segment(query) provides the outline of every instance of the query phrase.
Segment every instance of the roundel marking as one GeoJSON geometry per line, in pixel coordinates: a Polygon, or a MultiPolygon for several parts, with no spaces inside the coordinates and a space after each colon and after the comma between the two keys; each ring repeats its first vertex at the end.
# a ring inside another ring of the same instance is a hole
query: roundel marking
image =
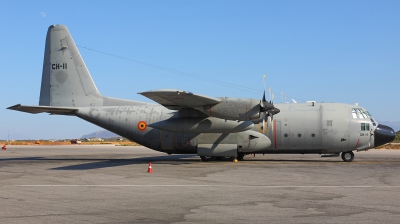
{"type": "Polygon", "coordinates": [[[138,129],[142,131],[146,129],[147,125],[145,121],[140,121],[138,124],[138,129]]]}

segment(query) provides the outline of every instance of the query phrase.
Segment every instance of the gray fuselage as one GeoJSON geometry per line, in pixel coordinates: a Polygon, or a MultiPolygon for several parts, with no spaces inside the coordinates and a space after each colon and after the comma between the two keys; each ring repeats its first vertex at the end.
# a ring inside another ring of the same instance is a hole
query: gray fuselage
{"type": "MultiPolygon", "coordinates": [[[[363,111],[367,111],[357,106],[337,103],[300,103],[296,104],[276,104],[280,109],[280,113],[274,116],[273,120],[266,123],[265,131],[260,121],[249,130],[232,133],[205,133],[175,132],[165,131],[149,127],[148,125],[157,122],[179,118],[203,120],[208,119],[202,113],[189,108],[186,113],[170,110],[160,105],[146,104],[135,106],[85,107],[81,108],[76,112],[76,116],[116,133],[138,143],[155,150],[171,154],[173,153],[188,154],[197,153],[197,144],[237,144],[238,152],[253,153],[336,153],[360,149],[365,150],[374,147],[374,140],[371,136],[377,125],[371,117],[364,118],[365,114],[354,118],[352,112],[353,108],[359,108],[363,111]],[[264,148],[252,147],[249,137],[253,132],[265,135],[270,141],[270,145],[264,148]],[[362,125],[370,127],[362,130],[362,125]],[[139,127],[144,122],[144,129],[139,127]]],[[[229,120],[214,118],[210,121],[221,125],[229,120]]]]}

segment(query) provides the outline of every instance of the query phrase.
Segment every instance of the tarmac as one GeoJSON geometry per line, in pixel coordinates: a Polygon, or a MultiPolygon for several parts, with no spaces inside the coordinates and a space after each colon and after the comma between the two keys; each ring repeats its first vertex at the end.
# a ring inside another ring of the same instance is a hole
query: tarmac
{"type": "Polygon", "coordinates": [[[400,150],[373,150],[355,153],[354,162],[343,162],[340,157],[326,157],[322,158],[318,155],[266,155],[246,156],[245,160],[236,163],[227,161],[203,162],[195,155],[169,155],[138,146],[120,146],[106,145],[84,146],[79,145],[63,146],[17,146],[9,145],[6,150],[0,150],[0,223],[400,223],[400,150]],[[153,173],[147,173],[149,161],[152,163],[153,173]]]}

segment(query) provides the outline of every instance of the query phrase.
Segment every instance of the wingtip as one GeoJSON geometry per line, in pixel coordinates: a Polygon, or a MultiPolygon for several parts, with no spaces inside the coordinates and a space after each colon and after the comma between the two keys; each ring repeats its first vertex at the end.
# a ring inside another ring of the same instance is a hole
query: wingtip
{"type": "Polygon", "coordinates": [[[21,106],[21,104],[18,104],[11,106],[5,109],[13,109],[17,108],[21,106]]]}

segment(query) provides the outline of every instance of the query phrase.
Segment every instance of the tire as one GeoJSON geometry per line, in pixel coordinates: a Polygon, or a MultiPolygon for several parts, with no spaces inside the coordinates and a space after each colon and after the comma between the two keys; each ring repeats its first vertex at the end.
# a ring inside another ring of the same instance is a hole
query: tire
{"type": "Polygon", "coordinates": [[[202,161],[203,162],[207,162],[216,160],[216,157],[214,156],[200,156],[200,157],[202,161]]]}
{"type": "Polygon", "coordinates": [[[354,160],[354,153],[351,151],[347,152],[343,152],[341,153],[341,157],[344,162],[350,162],[354,160]]]}
{"type": "Polygon", "coordinates": [[[238,153],[237,158],[238,161],[243,161],[243,159],[245,155],[244,153],[238,153]]]}
{"type": "Polygon", "coordinates": [[[226,157],[220,157],[220,160],[223,161],[234,161],[236,158],[236,156],[230,156],[232,157],[226,156],[228,157],[224,156],[226,157]]]}

